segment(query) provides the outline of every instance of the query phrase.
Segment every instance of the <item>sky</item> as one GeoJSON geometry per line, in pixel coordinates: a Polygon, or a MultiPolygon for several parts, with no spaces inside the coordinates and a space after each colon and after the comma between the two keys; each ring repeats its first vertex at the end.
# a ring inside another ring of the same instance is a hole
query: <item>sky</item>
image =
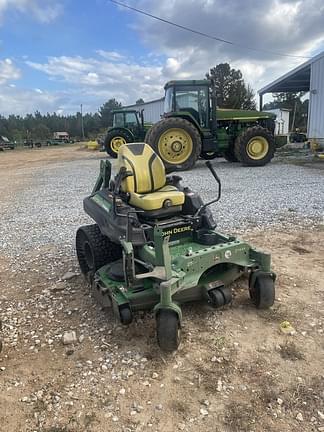
{"type": "Polygon", "coordinates": [[[225,44],[187,32],[115,5],[108,0],[0,0],[0,115],[34,113],[37,109],[41,112],[74,113],[83,105],[84,112],[96,112],[103,103],[114,97],[125,105],[134,103],[139,97],[147,101],[163,96],[163,84],[171,79],[202,79],[210,68],[221,62],[229,62],[232,67],[241,69],[245,79],[255,91],[305,61],[307,59],[272,55],[269,51],[303,57],[310,57],[324,50],[324,0],[243,0],[119,0],[130,5],[179,24],[234,42],[234,45],[225,44]]]}

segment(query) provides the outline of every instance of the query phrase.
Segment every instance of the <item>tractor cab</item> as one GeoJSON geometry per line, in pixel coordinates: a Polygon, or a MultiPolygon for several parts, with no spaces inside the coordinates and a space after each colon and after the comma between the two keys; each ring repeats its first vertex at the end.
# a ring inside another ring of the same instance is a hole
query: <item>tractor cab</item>
{"type": "Polygon", "coordinates": [[[188,116],[199,128],[209,128],[210,126],[211,109],[210,102],[210,80],[193,80],[191,81],[170,81],[165,86],[165,98],[164,109],[165,117],[178,113],[184,116],[188,116]]]}
{"type": "Polygon", "coordinates": [[[112,112],[113,116],[113,127],[127,128],[131,130],[136,129],[137,129],[142,126],[144,122],[143,119],[143,113],[135,110],[115,110],[112,112]]]}

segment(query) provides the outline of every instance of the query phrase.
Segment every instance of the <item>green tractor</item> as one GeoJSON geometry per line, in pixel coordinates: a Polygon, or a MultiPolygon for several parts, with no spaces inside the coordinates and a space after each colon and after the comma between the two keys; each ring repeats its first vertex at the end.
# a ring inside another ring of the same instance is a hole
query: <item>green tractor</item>
{"type": "Polygon", "coordinates": [[[135,110],[125,110],[121,109],[112,111],[113,117],[113,126],[108,129],[104,142],[104,146],[107,153],[113,158],[117,158],[118,151],[121,145],[126,143],[143,141],[147,132],[151,125],[144,123],[143,109],[139,112],[135,110]]]}
{"type": "Polygon", "coordinates": [[[165,98],[164,117],[149,129],[145,138],[145,142],[149,143],[162,159],[167,167],[172,166],[179,171],[192,168],[199,157],[207,160],[220,156],[231,162],[240,162],[245,165],[252,166],[262,166],[270,162],[274,155],[276,146],[274,136],[275,114],[250,110],[218,109],[216,95],[212,81],[208,80],[186,80],[184,81],[170,81],[165,86],[165,98]]]}
{"type": "Polygon", "coordinates": [[[94,220],[95,224],[79,227],[76,236],[76,250],[81,271],[90,283],[92,293],[104,308],[111,308],[122,324],[129,325],[137,311],[146,309],[155,311],[157,341],[161,349],[168,352],[176,350],[180,342],[180,332],[182,325],[181,304],[194,301],[206,301],[215,309],[232,302],[232,282],[246,275],[250,297],[257,308],[267,308],[273,305],[275,297],[275,275],[271,268],[271,259],[269,255],[234,237],[222,234],[218,230],[209,206],[219,200],[221,195],[221,183],[210,161],[205,163],[218,185],[218,192],[213,200],[205,204],[197,193],[181,184],[181,177],[176,175],[169,176],[161,159],[147,143],[134,143],[122,145],[118,153],[118,159],[114,166],[116,175],[112,176],[112,165],[109,159],[101,162],[100,173],[92,192],[84,201],[85,212],[94,220]]]}

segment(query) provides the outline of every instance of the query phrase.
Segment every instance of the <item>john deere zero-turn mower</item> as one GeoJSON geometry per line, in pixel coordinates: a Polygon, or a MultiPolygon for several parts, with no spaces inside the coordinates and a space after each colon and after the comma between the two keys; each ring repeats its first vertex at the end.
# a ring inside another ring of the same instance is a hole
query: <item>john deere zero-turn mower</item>
{"type": "Polygon", "coordinates": [[[255,249],[245,242],[218,232],[209,206],[221,198],[221,183],[210,162],[205,162],[218,185],[218,197],[205,205],[197,193],[181,185],[181,176],[166,176],[164,163],[150,146],[144,143],[133,143],[121,146],[118,155],[116,175],[112,178],[112,166],[108,160],[101,161],[100,173],[91,195],[84,199],[84,210],[97,224],[80,227],[76,235],[76,247],[79,264],[82,272],[90,282],[93,295],[99,300],[103,307],[111,307],[122,324],[129,325],[136,310],[154,309],[158,345],[165,351],[175,351],[179,345],[182,316],[180,304],[203,299],[216,308],[231,302],[232,296],[230,283],[245,274],[249,274],[249,292],[252,300],[258,308],[268,308],[273,304],[275,292],[274,284],[275,276],[270,267],[270,255],[255,249]]]}

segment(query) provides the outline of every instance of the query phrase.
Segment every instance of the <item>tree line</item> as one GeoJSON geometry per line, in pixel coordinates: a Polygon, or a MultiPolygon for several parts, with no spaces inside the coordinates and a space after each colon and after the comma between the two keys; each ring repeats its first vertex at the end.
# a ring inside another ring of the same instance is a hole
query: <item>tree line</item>
{"type": "MultiPolygon", "coordinates": [[[[82,138],[82,120],[86,138],[91,138],[104,133],[112,123],[112,110],[122,107],[122,103],[113,98],[103,104],[96,113],[88,113],[82,116],[80,111],[73,115],[61,115],[54,113],[41,114],[38,110],[33,114],[22,116],[12,114],[6,117],[0,115],[0,135],[7,136],[10,140],[21,141],[27,139],[35,139],[44,140],[50,138],[56,130],[68,132],[71,137],[82,138]]],[[[217,105],[221,108],[248,109],[256,109],[255,93],[251,87],[244,81],[242,72],[238,69],[234,69],[227,63],[221,63],[211,69],[204,77],[211,79],[216,89],[217,99],[217,105]]],[[[290,121],[290,128],[306,129],[308,101],[302,101],[303,93],[285,93],[283,94],[274,94],[274,101],[265,105],[263,110],[275,108],[287,108],[291,110],[290,121]]],[[[135,102],[139,105],[145,101],[141,98],[135,102]]]]}
{"type": "Polygon", "coordinates": [[[111,98],[109,101],[102,105],[97,113],[86,113],[81,117],[80,111],[73,115],[61,115],[54,113],[41,114],[38,110],[33,114],[29,114],[22,116],[12,114],[6,117],[0,115],[0,135],[8,137],[10,140],[19,141],[30,139],[41,140],[45,140],[53,136],[53,132],[58,131],[63,131],[68,132],[71,137],[82,138],[82,120],[85,133],[85,137],[90,138],[106,131],[107,127],[111,124],[112,119],[111,110],[122,107],[121,103],[111,98]]]}

